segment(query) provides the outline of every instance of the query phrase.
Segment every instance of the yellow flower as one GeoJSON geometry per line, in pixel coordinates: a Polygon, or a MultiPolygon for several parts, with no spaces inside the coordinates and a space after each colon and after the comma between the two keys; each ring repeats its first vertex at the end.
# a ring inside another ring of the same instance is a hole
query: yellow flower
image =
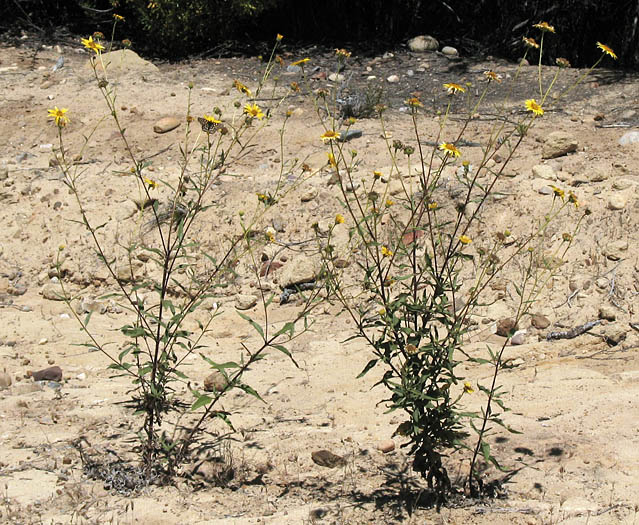
{"type": "Polygon", "coordinates": [[[470,382],[464,382],[464,393],[472,394],[475,391],[470,382]]]}
{"type": "Polygon", "coordinates": [[[293,66],[297,66],[305,64],[310,61],[310,58],[305,58],[292,63],[290,64],[293,66]]]}
{"type": "Polygon", "coordinates": [[[158,7],[156,2],[151,1],[147,6],[147,9],[156,9],[158,7]]]}
{"type": "Polygon", "coordinates": [[[282,35],[278,33],[276,36],[276,40],[279,42],[280,41],[284,38],[283,35],[282,35]]]}
{"type": "Polygon", "coordinates": [[[555,31],[554,27],[550,25],[546,22],[539,22],[541,23],[534,24],[533,27],[534,27],[541,30],[541,31],[555,33],[555,31]]]}
{"type": "Polygon", "coordinates": [[[337,166],[336,160],[334,154],[330,152],[328,152],[327,155],[328,159],[328,163],[334,168],[338,167],[337,166]]]}
{"type": "Polygon", "coordinates": [[[158,187],[157,182],[156,182],[153,180],[148,178],[144,178],[144,183],[148,185],[149,188],[154,189],[158,187]]]}
{"type": "Polygon", "coordinates": [[[383,172],[379,171],[375,170],[377,171],[373,171],[373,175],[375,179],[377,179],[381,178],[383,174],[381,173],[383,172]]]}
{"type": "Polygon", "coordinates": [[[378,310],[378,314],[381,316],[384,316],[386,313],[385,307],[384,309],[383,307],[378,310]]]}
{"type": "Polygon", "coordinates": [[[537,103],[535,99],[529,99],[525,101],[525,105],[527,110],[533,112],[535,116],[541,116],[545,113],[544,112],[543,108],[537,103]]]}
{"type": "Polygon", "coordinates": [[[276,239],[274,233],[271,231],[269,231],[265,233],[269,242],[274,243],[276,242],[276,239]]]}
{"type": "Polygon", "coordinates": [[[562,57],[558,57],[555,61],[557,65],[561,68],[570,68],[571,66],[570,62],[566,59],[562,57]]]}
{"type": "Polygon", "coordinates": [[[553,190],[555,197],[560,197],[562,201],[563,201],[565,197],[565,191],[553,185],[550,185],[550,186],[553,190]]]}
{"type": "Polygon", "coordinates": [[[500,84],[502,80],[502,76],[498,74],[493,71],[486,71],[482,74],[487,78],[489,82],[494,81],[500,84]]]}
{"type": "Polygon", "coordinates": [[[56,107],[53,109],[49,109],[48,112],[50,118],[54,119],[57,126],[61,128],[65,126],[70,121],[66,114],[68,110],[64,108],[60,109],[56,107]]]}
{"type": "Polygon", "coordinates": [[[340,133],[333,130],[328,130],[323,134],[321,135],[320,139],[325,143],[330,142],[336,140],[340,138],[340,133]]]}
{"type": "Polygon", "coordinates": [[[436,201],[435,203],[434,201],[428,204],[428,208],[429,210],[433,210],[437,209],[438,205],[436,201]]]}
{"type": "Polygon", "coordinates": [[[525,45],[529,47],[538,49],[539,47],[539,45],[533,38],[523,37],[523,41],[525,45]]]}
{"type": "Polygon", "coordinates": [[[256,104],[246,104],[244,107],[244,113],[249,116],[253,118],[257,118],[261,121],[265,116],[260,107],[256,104]]]}
{"type": "Polygon", "coordinates": [[[381,252],[383,257],[392,257],[393,253],[392,251],[385,246],[382,246],[381,252]]]}
{"type": "Polygon", "coordinates": [[[459,238],[459,240],[462,244],[467,245],[471,243],[472,241],[473,240],[469,237],[465,235],[461,235],[459,238]]]}
{"type": "Polygon", "coordinates": [[[446,83],[442,85],[448,92],[448,94],[454,94],[458,92],[464,93],[466,90],[466,88],[456,83],[446,83]]]}
{"type": "Polygon", "coordinates": [[[100,54],[100,52],[105,49],[102,45],[97,42],[93,40],[92,36],[88,36],[90,37],[87,39],[81,39],[81,41],[85,48],[93,51],[97,54],[100,54]]]}
{"type": "Polygon", "coordinates": [[[113,17],[116,21],[124,21],[124,17],[120,15],[116,14],[114,14],[113,17]]]}
{"type": "Polygon", "coordinates": [[[347,58],[351,56],[351,52],[348,51],[344,49],[335,49],[335,51],[336,55],[340,58],[347,58]]]}
{"type": "Polygon", "coordinates": [[[599,49],[604,53],[607,54],[616,60],[618,57],[610,47],[600,42],[595,43],[599,49]]]}
{"type": "Polygon", "coordinates": [[[252,96],[251,92],[244,84],[237,80],[234,80],[233,85],[238,91],[250,97],[252,96]]]}
{"type": "Polygon", "coordinates": [[[385,206],[388,207],[392,206],[394,203],[395,202],[390,199],[387,199],[385,202],[385,206]]]}
{"type": "Polygon", "coordinates": [[[571,191],[570,193],[569,191],[569,202],[574,204],[575,206],[575,208],[578,208],[580,206],[580,202],[578,200],[576,195],[571,191]]]}
{"type": "Polygon", "coordinates": [[[445,142],[439,145],[439,149],[443,151],[448,155],[452,155],[454,157],[460,157],[461,153],[457,147],[454,144],[450,143],[445,143],[445,142]]]}
{"type": "Polygon", "coordinates": [[[342,214],[337,214],[335,218],[335,224],[342,224],[346,221],[345,220],[342,214]]]}
{"type": "Polygon", "coordinates": [[[132,46],[132,44],[131,40],[127,39],[123,39],[121,44],[128,48],[132,46]]]}
{"type": "Polygon", "coordinates": [[[219,124],[222,122],[211,115],[206,115],[206,113],[203,117],[205,120],[214,124],[219,124]]]}
{"type": "Polygon", "coordinates": [[[423,107],[423,105],[420,100],[416,97],[411,97],[405,101],[406,105],[410,107],[416,108],[417,107],[423,107]]]}
{"type": "Polygon", "coordinates": [[[291,82],[290,87],[291,90],[295,92],[300,92],[301,90],[301,89],[298,83],[298,82],[293,81],[295,82],[291,82]]]}

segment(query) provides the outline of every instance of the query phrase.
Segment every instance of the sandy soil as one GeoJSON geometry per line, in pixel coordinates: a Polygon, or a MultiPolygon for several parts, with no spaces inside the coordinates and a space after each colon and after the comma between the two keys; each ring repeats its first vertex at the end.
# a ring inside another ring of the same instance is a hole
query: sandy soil
{"type": "MultiPolygon", "coordinates": [[[[265,404],[234,393],[225,402],[238,432],[220,440],[227,429],[213,423],[209,428],[213,454],[233,463],[236,476],[224,487],[216,486],[214,466],[168,487],[150,487],[138,494],[119,493],[88,477],[75,443],[81,437],[85,452],[104,459],[131,458],[139,422],[124,405],[131,382],[110,376],[106,357],[76,344],[86,341],[65,304],[45,297],[60,244],[65,245],[65,283],[80,298],[91,300],[114,289],[78,219],[77,206],[50,161],[57,130],[45,119],[48,107],[69,107],[68,148],[73,153],[106,111],[87,65],[87,53],[76,48],[0,47],[0,225],[0,364],[12,382],[0,395],[0,521],[4,523],[155,523],[159,524],[402,523],[439,524],[636,523],[639,500],[639,342],[635,304],[638,293],[637,208],[639,144],[618,145],[627,128],[597,126],[637,121],[639,79],[601,72],[569,95],[561,110],[547,112],[524,143],[499,186],[500,194],[484,212],[482,231],[527,231],[553,199],[542,190],[552,183],[574,191],[591,211],[572,250],[532,312],[550,320],[548,328],[536,329],[526,317],[524,344],[507,347],[511,365],[501,375],[511,410],[503,418],[522,434],[494,433],[491,447],[502,464],[515,470],[504,483],[498,499],[459,502],[439,512],[420,503],[421,481],[414,476],[398,437],[395,450],[384,455],[377,444],[390,439],[401,417],[376,404],[386,392],[372,387],[381,371],[355,379],[372,354],[361,342],[345,342],[353,327],[330,303],[313,313],[314,326],[290,346],[300,369],[275,352],[249,372],[248,382],[264,396],[265,404]],[[551,160],[541,160],[545,137],[559,129],[570,133],[578,142],[577,152],[551,160]],[[546,341],[548,331],[566,330],[601,317],[606,319],[588,333],[570,340],[546,341]],[[310,452],[324,448],[347,458],[344,465],[330,470],[313,463],[310,452]],[[34,382],[27,373],[54,365],[63,368],[63,384],[34,382]],[[552,167],[551,179],[542,179],[531,169],[539,164],[552,167]],[[50,72],[60,55],[65,56],[64,68],[50,72]]],[[[231,87],[234,78],[254,87],[260,63],[253,59],[220,59],[178,64],[131,64],[112,74],[118,88],[118,107],[135,152],[151,159],[155,177],[175,180],[184,125],[166,134],[153,133],[153,124],[164,115],[184,119],[189,81],[193,81],[192,113],[200,116],[218,106],[230,113],[238,96],[231,87]]],[[[297,96],[272,111],[272,117],[249,152],[221,177],[194,235],[212,250],[239,232],[238,211],[255,209],[255,193],[272,190],[280,173],[279,130],[286,109],[291,111],[284,148],[284,161],[297,157],[315,168],[327,162],[321,126],[306,98],[297,96]]],[[[418,92],[435,107],[446,101],[440,84],[478,79],[485,69],[495,69],[505,77],[465,136],[485,139],[516,66],[502,62],[449,61],[440,55],[413,55],[405,52],[385,57],[352,59],[352,88],[363,85],[374,74],[386,85],[389,131],[394,138],[411,142],[411,121],[399,110],[408,93],[418,92]],[[393,73],[401,77],[396,86],[383,80],[393,73]]],[[[135,185],[125,175],[131,164],[111,124],[107,121],[95,132],[83,157],[83,198],[108,247],[135,231],[135,185]]],[[[278,242],[291,243],[312,237],[312,223],[333,218],[341,209],[328,171],[287,194],[261,226],[279,222],[278,242]]],[[[205,353],[218,361],[238,359],[243,347],[259,343],[255,333],[236,313],[237,294],[256,294],[256,276],[241,262],[237,278],[219,293],[220,314],[212,323],[205,353]]],[[[486,344],[500,345],[494,323],[513,314],[512,271],[493,283],[466,350],[481,356],[486,344]]],[[[362,119],[355,125],[364,135],[354,141],[362,175],[389,165],[378,121],[362,119]]],[[[120,344],[127,314],[106,299],[104,312],[94,314],[90,326],[102,340],[120,344]]],[[[536,67],[526,67],[512,95],[512,109],[534,94],[536,67]]],[[[301,306],[294,301],[270,306],[267,322],[274,327],[294,316],[301,306]]],[[[187,374],[198,385],[211,371],[198,357],[187,362],[187,374]]],[[[470,365],[464,372],[469,381],[487,383],[491,371],[470,365]]],[[[438,127],[427,111],[419,126],[427,140],[438,127]]],[[[466,463],[453,456],[448,471],[463,474],[466,463]]],[[[267,319],[259,303],[247,312],[259,322],[267,319]]],[[[330,73],[328,56],[317,56],[320,71],[330,73]]],[[[467,160],[478,162],[481,150],[469,147],[467,160]]],[[[559,238],[570,222],[557,224],[553,234],[559,238]]],[[[277,291],[277,271],[265,286],[277,291]]],[[[299,80],[297,74],[284,74],[283,82],[299,80]]],[[[564,85],[581,72],[570,70],[564,85]]],[[[487,471],[487,481],[504,475],[487,471]]],[[[314,88],[328,83],[319,77],[314,88]]]]}

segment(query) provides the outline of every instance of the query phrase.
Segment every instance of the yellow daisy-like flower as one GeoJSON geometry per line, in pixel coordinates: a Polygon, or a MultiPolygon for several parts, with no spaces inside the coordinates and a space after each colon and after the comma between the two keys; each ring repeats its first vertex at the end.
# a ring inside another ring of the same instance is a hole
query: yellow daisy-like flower
{"type": "Polygon", "coordinates": [[[445,143],[445,142],[439,145],[439,149],[443,151],[448,155],[450,155],[454,157],[460,157],[461,153],[460,151],[454,144],[450,143],[445,143]]]}
{"type": "Polygon", "coordinates": [[[382,173],[381,171],[376,170],[372,172],[375,179],[377,179],[381,178],[383,174],[382,173]]]}
{"type": "Polygon", "coordinates": [[[525,101],[525,105],[527,110],[533,112],[535,116],[541,116],[545,113],[544,112],[543,108],[537,103],[535,99],[529,99],[525,101]]]}
{"type": "Polygon", "coordinates": [[[489,82],[494,81],[500,84],[502,80],[502,76],[493,71],[486,71],[483,73],[489,82]]]}
{"type": "Polygon", "coordinates": [[[464,382],[464,393],[471,394],[475,391],[470,382],[464,382]]]}
{"type": "Polygon", "coordinates": [[[325,143],[329,142],[334,141],[340,138],[340,133],[333,130],[328,130],[323,134],[321,135],[320,139],[325,143]]]}
{"type": "Polygon", "coordinates": [[[574,204],[576,209],[577,208],[579,207],[581,203],[579,202],[577,197],[573,192],[569,192],[569,202],[574,204]]]}
{"type": "Polygon", "coordinates": [[[341,214],[337,214],[335,218],[335,224],[343,224],[345,221],[344,216],[341,214]]]}
{"type": "Polygon", "coordinates": [[[393,253],[392,251],[385,246],[382,246],[381,252],[383,257],[392,257],[393,253]]]}
{"type": "Polygon", "coordinates": [[[148,178],[144,178],[144,183],[148,185],[149,188],[153,189],[157,188],[158,185],[156,181],[153,180],[148,178]]]}
{"type": "Polygon", "coordinates": [[[552,189],[555,196],[555,197],[559,197],[563,201],[565,197],[565,191],[553,185],[549,185],[552,189]]]}
{"type": "Polygon", "coordinates": [[[56,107],[53,109],[48,109],[48,116],[54,120],[56,125],[61,128],[71,121],[69,119],[66,115],[68,109],[64,108],[60,109],[56,107]]]}
{"type": "Polygon", "coordinates": [[[272,231],[268,231],[267,233],[266,231],[266,236],[269,242],[274,243],[276,242],[276,239],[274,234],[272,231]]]}
{"type": "Polygon", "coordinates": [[[561,68],[570,68],[571,66],[570,62],[566,59],[562,57],[558,57],[555,61],[557,65],[561,68]]]}
{"type": "Polygon", "coordinates": [[[416,97],[411,97],[405,101],[406,105],[410,107],[416,108],[417,107],[423,107],[423,105],[420,100],[416,97]]]}
{"type": "Polygon", "coordinates": [[[246,104],[244,107],[244,113],[249,116],[253,118],[257,118],[261,121],[263,119],[265,115],[257,104],[246,104]]]}
{"type": "Polygon", "coordinates": [[[103,49],[104,51],[104,47],[100,44],[98,42],[94,41],[92,36],[88,36],[90,37],[87,39],[81,39],[81,41],[85,48],[93,51],[97,54],[100,54],[103,49]]]}
{"type": "Polygon", "coordinates": [[[238,91],[250,97],[252,96],[252,94],[250,90],[242,83],[238,80],[234,80],[233,85],[238,91]]]}
{"type": "Polygon", "coordinates": [[[351,52],[347,51],[348,50],[341,48],[343,49],[335,49],[335,54],[340,58],[347,58],[351,56],[351,52]]]}
{"type": "Polygon", "coordinates": [[[596,45],[602,52],[610,56],[614,59],[616,60],[618,57],[610,47],[600,42],[597,42],[596,45]]]}
{"type": "Polygon", "coordinates": [[[527,37],[523,37],[523,41],[525,45],[531,48],[539,49],[539,44],[532,38],[527,37]]]}
{"type": "Polygon", "coordinates": [[[386,313],[385,307],[384,309],[383,307],[378,310],[378,314],[381,316],[384,316],[386,313]]]}
{"type": "Polygon", "coordinates": [[[310,61],[310,58],[305,58],[301,59],[290,64],[293,66],[300,66],[305,64],[310,61]]]}
{"type": "Polygon", "coordinates": [[[211,115],[206,115],[206,114],[202,116],[205,120],[214,124],[219,124],[222,122],[211,115]]]}
{"type": "Polygon", "coordinates": [[[448,94],[454,94],[458,92],[463,93],[466,91],[466,88],[456,83],[446,83],[442,85],[447,90],[448,94]]]}
{"type": "Polygon", "coordinates": [[[547,23],[548,22],[539,22],[541,23],[534,24],[533,27],[534,27],[541,30],[541,31],[555,33],[555,28],[547,23]]]}
{"type": "Polygon", "coordinates": [[[387,207],[391,207],[394,203],[395,202],[390,199],[387,199],[385,202],[385,206],[387,207]]]}
{"type": "Polygon", "coordinates": [[[327,155],[328,159],[328,163],[334,168],[338,167],[337,166],[337,163],[334,155],[332,152],[328,152],[327,155]]]}
{"type": "Polygon", "coordinates": [[[438,208],[438,206],[437,202],[433,202],[435,201],[432,202],[428,204],[428,209],[432,211],[438,208]]]}
{"type": "Polygon", "coordinates": [[[465,235],[461,235],[459,238],[459,240],[463,245],[467,245],[471,243],[472,241],[473,240],[469,237],[465,235]]]}
{"type": "Polygon", "coordinates": [[[284,38],[283,35],[282,35],[278,33],[276,36],[276,40],[279,42],[280,41],[284,38]]]}
{"type": "Polygon", "coordinates": [[[116,14],[114,14],[113,17],[116,21],[124,21],[124,17],[120,15],[116,14]]]}

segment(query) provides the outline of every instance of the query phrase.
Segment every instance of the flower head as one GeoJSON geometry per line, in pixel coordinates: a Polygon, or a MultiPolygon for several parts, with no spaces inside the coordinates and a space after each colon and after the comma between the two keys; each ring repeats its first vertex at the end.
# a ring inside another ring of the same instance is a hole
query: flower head
{"type": "Polygon", "coordinates": [[[68,110],[64,108],[60,109],[56,107],[53,109],[49,109],[48,112],[50,118],[54,119],[56,125],[61,128],[65,126],[70,121],[66,114],[68,110]]]}
{"type": "Polygon", "coordinates": [[[144,178],[144,182],[150,189],[154,189],[158,186],[157,182],[153,180],[148,178],[144,178]]]}
{"type": "Polygon", "coordinates": [[[127,39],[123,39],[121,44],[127,48],[129,48],[133,45],[132,44],[131,40],[127,39]]]}
{"type": "Polygon", "coordinates": [[[450,155],[454,157],[460,157],[461,153],[460,151],[454,144],[450,143],[445,143],[440,144],[439,147],[440,150],[445,152],[448,155],[450,155]]]}
{"type": "Polygon", "coordinates": [[[204,120],[205,120],[213,124],[219,124],[222,122],[211,115],[206,115],[206,114],[203,116],[204,120]]]}
{"type": "Polygon", "coordinates": [[[459,240],[463,245],[467,245],[471,243],[472,241],[473,240],[469,237],[465,235],[461,235],[459,238],[459,240]]]}
{"type": "Polygon", "coordinates": [[[526,46],[532,48],[539,49],[539,44],[532,38],[527,37],[523,37],[523,41],[526,46]]]}
{"type": "Polygon", "coordinates": [[[416,97],[411,97],[405,101],[406,105],[413,108],[422,107],[423,107],[423,105],[420,100],[416,97]]]}
{"type": "Polygon", "coordinates": [[[276,36],[276,40],[279,42],[284,38],[283,35],[282,35],[278,33],[276,36]]]}
{"type": "Polygon", "coordinates": [[[259,120],[263,119],[265,115],[257,104],[246,104],[244,107],[244,113],[250,117],[254,118],[258,118],[259,120]]]}
{"type": "Polygon", "coordinates": [[[618,57],[610,47],[597,41],[596,45],[601,51],[616,60],[618,57]]]}
{"type": "Polygon", "coordinates": [[[340,138],[340,133],[333,130],[327,130],[325,133],[320,136],[320,139],[325,143],[329,142],[334,141],[340,138]]]}
{"type": "Polygon", "coordinates": [[[244,84],[237,80],[234,80],[233,85],[238,91],[250,97],[252,96],[251,91],[244,84]]]}
{"type": "Polygon", "coordinates": [[[471,384],[471,383],[466,381],[465,383],[464,381],[464,393],[472,394],[475,391],[471,384]]]}
{"type": "Polygon", "coordinates": [[[386,199],[385,204],[386,207],[391,207],[394,203],[394,201],[393,200],[389,198],[390,199],[386,199]]]}
{"type": "Polygon", "coordinates": [[[449,95],[450,95],[454,94],[458,92],[463,93],[466,91],[466,88],[456,83],[447,83],[443,84],[443,86],[447,91],[449,95]]]}
{"type": "Polygon", "coordinates": [[[557,65],[561,68],[570,68],[571,66],[570,62],[566,59],[562,57],[557,57],[555,61],[557,65]]]}
{"type": "Polygon", "coordinates": [[[90,37],[87,39],[81,39],[81,41],[85,48],[93,51],[97,54],[100,54],[103,49],[104,51],[104,47],[100,44],[98,42],[94,41],[92,36],[88,36],[90,37]]]}
{"type": "Polygon", "coordinates": [[[301,90],[300,86],[299,86],[298,82],[293,81],[292,83],[291,81],[290,87],[291,91],[296,92],[300,92],[301,90]]]}
{"type": "Polygon", "coordinates": [[[301,59],[290,64],[293,66],[300,66],[305,64],[310,61],[310,58],[305,58],[301,59]]]}
{"type": "Polygon", "coordinates": [[[535,99],[529,99],[525,101],[525,105],[527,110],[532,112],[536,116],[541,116],[545,113],[544,112],[543,108],[537,103],[535,99]]]}
{"type": "Polygon", "coordinates": [[[544,32],[548,32],[555,33],[555,28],[547,23],[548,22],[540,22],[532,26],[538,29],[539,29],[544,32]]]}
{"type": "Polygon", "coordinates": [[[347,51],[348,50],[341,48],[343,49],[335,49],[335,53],[337,57],[342,59],[347,58],[351,56],[351,52],[347,51]]]}
{"type": "Polygon", "coordinates": [[[555,197],[559,197],[563,201],[565,197],[565,191],[553,185],[549,185],[552,189],[555,197]]]}
{"type": "Polygon", "coordinates": [[[393,252],[388,248],[386,246],[382,246],[381,252],[383,257],[391,257],[393,256],[393,252]]]}
{"type": "Polygon", "coordinates": [[[341,214],[337,214],[335,217],[335,224],[343,224],[345,221],[344,216],[341,214]]]}
{"type": "Polygon", "coordinates": [[[337,168],[337,163],[334,155],[332,152],[328,152],[327,154],[328,160],[329,165],[334,168],[337,168]]]}
{"type": "Polygon", "coordinates": [[[438,208],[438,206],[437,202],[433,201],[428,204],[428,209],[432,211],[438,208]]]}
{"type": "Polygon", "coordinates": [[[383,175],[381,171],[376,170],[372,172],[375,179],[380,179],[382,176],[383,175]]]}
{"type": "Polygon", "coordinates": [[[113,17],[115,21],[124,21],[124,17],[118,14],[113,14],[113,17]]]}
{"type": "Polygon", "coordinates": [[[569,191],[569,202],[574,204],[576,209],[577,208],[581,205],[576,195],[571,191],[570,193],[569,191]]]}
{"type": "Polygon", "coordinates": [[[502,76],[493,71],[486,71],[483,73],[489,82],[494,81],[500,84],[502,80],[502,76]]]}

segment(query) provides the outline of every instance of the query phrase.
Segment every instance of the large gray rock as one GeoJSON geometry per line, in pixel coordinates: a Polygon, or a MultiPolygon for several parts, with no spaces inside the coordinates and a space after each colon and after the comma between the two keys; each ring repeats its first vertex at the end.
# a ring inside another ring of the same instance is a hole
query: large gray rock
{"type": "Polygon", "coordinates": [[[315,281],[320,268],[320,266],[315,260],[305,256],[298,256],[287,262],[281,272],[279,283],[282,288],[292,287],[298,284],[315,281]]]}
{"type": "Polygon", "coordinates": [[[439,44],[437,40],[433,37],[429,35],[418,35],[408,41],[408,46],[411,51],[416,52],[423,52],[434,51],[439,48],[439,44]]]}
{"type": "Polygon", "coordinates": [[[556,131],[549,134],[544,142],[542,156],[545,159],[556,158],[576,151],[578,147],[578,142],[572,135],[564,131],[556,131]]]}

